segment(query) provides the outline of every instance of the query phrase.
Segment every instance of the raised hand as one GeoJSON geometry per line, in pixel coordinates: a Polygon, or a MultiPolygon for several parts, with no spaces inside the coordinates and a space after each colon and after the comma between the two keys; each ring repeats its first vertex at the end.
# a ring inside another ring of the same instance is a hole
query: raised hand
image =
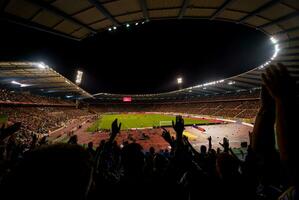
{"type": "Polygon", "coordinates": [[[172,122],[172,126],[175,131],[176,131],[177,135],[179,135],[177,134],[181,135],[183,134],[184,126],[184,121],[182,117],[183,116],[178,115],[177,117],[176,115],[176,120],[175,124],[173,120],[172,122]]]}
{"type": "Polygon", "coordinates": [[[168,142],[172,147],[172,142],[173,142],[169,131],[163,127],[161,128],[163,129],[162,136],[166,142],[168,142]]]}
{"type": "Polygon", "coordinates": [[[176,122],[172,121],[172,126],[173,128],[176,132],[176,145],[177,149],[181,149],[179,148],[183,146],[183,136],[182,138],[183,134],[184,126],[184,121],[182,117],[183,116],[178,115],[177,117],[176,115],[176,122]]]}
{"type": "Polygon", "coordinates": [[[209,152],[212,148],[212,143],[211,140],[212,142],[212,137],[210,135],[207,139],[209,142],[209,152]]]}
{"type": "Polygon", "coordinates": [[[253,132],[249,131],[248,130],[249,143],[251,145],[252,145],[253,139],[253,132]]]}
{"type": "Polygon", "coordinates": [[[114,141],[115,137],[116,137],[117,133],[119,133],[121,128],[121,124],[120,122],[118,126],[118,119],[116,119],[112,122],[111,129],[110,141],[114,141]]]}
{"type": "Polygon", "coordinates": [[[262,74],[262,79],[265,86],[270,94],[275,100],[275,101],[288,100],[293,97],[294,94],[296,90],[295,91],[295,86],[294,81],[290,76],[286,68],[283,64],[279,63],[276,65],[272,65],[268,68],[267,68],[265,73],[262,74]]]}
{"type": "Polygon", "coordinates": [[[262,85],[260,96],[261,108],[263,110],[270,111],[274,112],[275,107],[275,103],[273,98],[272,97],[269,93],[265,85],[262,85]]]}
{"type": "Polygon", "coordinates": [[[223,143],[218,143],[224,148],[224,152],[228,152],[229,150],[229,141],[225,136],[223,139],[223,143]]]}

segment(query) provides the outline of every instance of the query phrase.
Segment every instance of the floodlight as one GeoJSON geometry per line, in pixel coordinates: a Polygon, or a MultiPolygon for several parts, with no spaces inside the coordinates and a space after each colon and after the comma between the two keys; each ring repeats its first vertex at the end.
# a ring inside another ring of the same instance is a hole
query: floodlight
{"type": "Polygon", "coordinates": [[[112,28],[115,30],[118,28],[115,26],[112,28]]]}
{"type": "Polygon", "coordinates": [[[137,22],[135,23],[136,27],[139,23],[137,22]]]}
{"type": "Polygon", "coordinates": [[[279,50],[279,45],[277,43],[275,46],[275,51],[279,51],[280,49],[279,50]]]}
{"type": "Polygon", "coordinates": [[[48,67],[47,65],[42,62],[38,62],[40,63],[35,63],[35,65],[39,68],[44,69],[48,67]]]}
{"type": "Polygon", "coordinates": [[[12,84],[19,85],[21,87],[27,87],[31,85],[27,84],[23,84],[13,80],[14,81],[11,81],[12,84]]]}
{"type": "Polygon", "coordinates": [[[178,84],[182,84],[182,80],[183,81],[181,77],[179,77],[178,79],[177,77],[177,82],[178,84]]]}
{"type": "Polygon", "coordinates": [[[130,24],[126,24],[126,27],[130,27],[130,24]]]}
{"type": "Polygon", "coordinates": [[[270,39],[273,44],[276,44],[278,41],[276,38],[272,37],[270,39]]]}
{"type": "Polygon", "coordinates": [[[76,82],[75,80],[76,84],[80,84],[82,79],[83,73],[83,72],[79,70],[77,71],[76,82]]]}

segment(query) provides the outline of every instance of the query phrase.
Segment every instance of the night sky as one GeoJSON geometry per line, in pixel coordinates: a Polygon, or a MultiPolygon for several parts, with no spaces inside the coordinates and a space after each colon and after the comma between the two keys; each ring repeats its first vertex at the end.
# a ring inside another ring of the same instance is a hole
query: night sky
{"type": "Polygon", "coordinates": [[[244,72],[263,63],[270,58],[273,52],[272,46],[268,37],[255,29],[231,23],[205,20],[169,20],[165,21],[151,21],[142,25],[136,26],[132,24],[129,28],[123,27],[112,32],[106,31],[78,42],[1,21],[0,42],[0,61],[18,60],[23,61],[42,61],[74,82],[77,69],[81,69],[84,73],[81,87],[91,93],[105,92],[114,93],[152,93],[169,91],[177,89],[176,78],[179,76],[183,77],[185,87],[224,78],[244,72]]]}

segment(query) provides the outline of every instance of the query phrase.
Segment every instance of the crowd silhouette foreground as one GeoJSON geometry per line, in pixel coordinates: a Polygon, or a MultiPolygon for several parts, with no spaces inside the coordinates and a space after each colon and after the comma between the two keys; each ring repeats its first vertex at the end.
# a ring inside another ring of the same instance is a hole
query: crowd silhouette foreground
{"type": "Polygon", "coordinates": [[[230,148],[228,139],[224,138],[222,145],[223,149],[213,149],[210,136],[207,141],[208,147],[202,146],[199,153],[190,144],[187,137],[183,136],[184,122],[182,116],[177,116],[173,126],[177,136],[173,138],[165,128],[162,132],[162,136],[172,148],[170,153],[160,153],[151,148],[149,152],[144,153],[141,146],[136,143],[118,145],[115,141],[121,127],[116,120],[112,123],[110,139],[102,142],[94,151],[93,144],[89,142],[87,150],[77,144],[77,137],[73,136],[67,144],[53,144],[49,145],[33,139],[31,148],[16,158],[10,159],[8,155],[12,154],[13,145],[9,142],[10,138],[5,143],[4,136],[15,130],[2,128],[0,135],[2,147],[0,153],[0,199],[7,199],[112,199],[188,199],[279,199],[285,200],[298,199],[298,134],[297,121],[298,109],[296,97],[296,85],[283,65],[279,64],[268,67],[262,77],[263,83],[260,96],[260,109],[257,115],[253,131],[249,134],[250,142],[245,160],[239,160],[230,148]]]}

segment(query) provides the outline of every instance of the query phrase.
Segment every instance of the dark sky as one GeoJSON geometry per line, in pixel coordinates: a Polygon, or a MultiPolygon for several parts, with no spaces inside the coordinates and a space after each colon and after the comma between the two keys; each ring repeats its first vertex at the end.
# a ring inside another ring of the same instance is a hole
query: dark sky
{"type": "Polygon", "coordinates": [[[76,70],[80,69],[84,71],[83,80],[81,87],[91,93],[105,92],[114,93],[151,93],[168,91],[177,89],[176,78],[180,75],[184,80],[184,87],[224,78],[246,71],[261,64],[270,58],[273,50],[269,38],[262,33],[251,28],[231,23],[202,20],[169,20],[167,21],[151,21],[142,25],[119,28],[112,32],[107,31],[78,42],[4,22],[0,22],[1,29],[0,34],[0,60],[15,60],[42,61],[52,67],[57,71],[71,80],[75,80],[76,70]]]}

